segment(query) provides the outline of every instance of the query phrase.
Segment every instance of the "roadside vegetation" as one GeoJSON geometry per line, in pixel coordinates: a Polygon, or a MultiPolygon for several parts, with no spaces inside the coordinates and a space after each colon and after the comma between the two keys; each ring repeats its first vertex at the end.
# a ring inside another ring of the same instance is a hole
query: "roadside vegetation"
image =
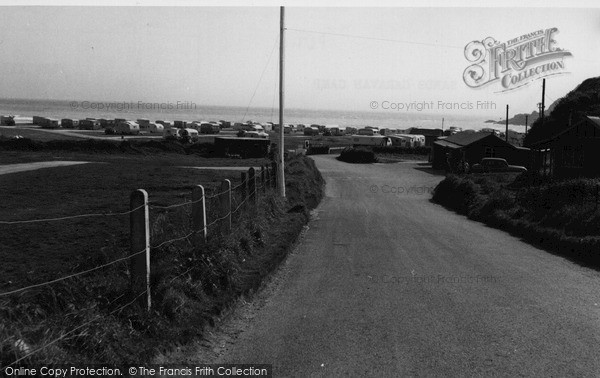
{"type": "Polygon", "coordinates": [[[378,161],[373,150],[368,148],[362,147],[352,148],[354,147],[348,147],[343,149],[337,159],[344,162],[351,163],[356,163],[363,164],[374,163],[378,161]]]}
{"type": "Polygon", "coordinates": [[[507,174],[467,175],[448,175],[435,189],[433,197],[434,201],[470,218],[507,231],[528,241],[556,253],[579,261],[583,263],[600,266],[600,257],[598,251],[600,244],[600,200],[599,196],[600,180],[583,178],[555,181],[544,180],[530,173],[518,174],[507,174]]]}
{"type": "MultiPolygon", "coordinates": [[[[90,161],[90,164],[16,173],[3,176],[1,183],[0,220],[41,219],[79,214],[127,212],[130,192],[141,187],[149,193],[152,248],[151,266],[152,310],[149,314],[129,288],[130,277],[128,259],[90,273],[6,296],[0,295],[0,366],[5,366],[34,352],[19,362],[19,366],[39,364],[84,363],[124,364],[150,360],[153,355],[200,337],[205,326],[209,324],[241,295],[253,293],[286,256],[308,219],[309,213],[321,200],[324,182],[312,159],[292,155],[286,162],[286,200],[280,199],[274,191],[260,195],[258,210],[241,211],[234,217],[231,235],[224,236],[215,230],[209,230],[207,244],[199,245],[184,236],[191,230],[189,206],[163,208],[190,200],[192,186],[204,185],[208,196],[217,193],[221,179],[230,179],[233,187],[241,182],[240,171],[196,170],[183,166],[259,166],[269,162],[265,159],[231,159],[203,157],[202,149],[163,142],[117,143],[98,141],[0,141],[0,157],[14,163],[57,159],[90,161]],[[161,242],[175,238],[181,240],[160,246],[161,242]]],[[[97,267],[128,255],[129,215],[124,216],[84,218],[58,222],[0,225],[0,258],[3,262],[0,278],[0,294],[97,267]]],[[[208,220],[217,218],[215,203],[207,202],[208,220]]],[[[235,204],[241,203],[237,193],[233,199],[235,204]]]]}

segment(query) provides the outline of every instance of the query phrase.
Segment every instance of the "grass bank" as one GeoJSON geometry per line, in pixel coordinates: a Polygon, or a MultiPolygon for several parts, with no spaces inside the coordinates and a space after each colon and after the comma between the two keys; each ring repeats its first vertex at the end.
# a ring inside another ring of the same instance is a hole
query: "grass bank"
{"type": "Polygon", "coordinates": [[[471,219],[483,222],[491,226],[505,230],[531,243],[553,252],[589,265],[600,266],[600,210],[598,204],[598,191],[600,181],[596,179],[578,179],[549,182],[542,182],[527,174],[498,174],[494,175],[450,175],[435,188],[433,201],[467,216],[471,219]]]}
{"type": "MultiPolygon", "coordinates": [[[[322,198],[323,180],[312,160],[297,155],[286,162],[287,200],[282,200],[273,192],[260,193],[258,210],[244,208],[233,217],[233,233],[224,236],[216,229],[209,229],[207,244],[197,245],[187,236],[190,230],[190,208],[186,206],[164,209],[170,205],[189,201],[192,185],[203,184],[207,189],[207,197],[215,193],[220,180],[228,177],[234,186],[240,183],[240,172],[202,171],[174,167],[171,155],[165,162],[160,157],[130,156],[126,153],[95,164],[19,173],[3,176],[3,192],[10,196],[0,203],[0,219],[21,220],[68,214],[118,212],[128,210],[128,196],[132,189],[143,188],[149,191],[151,232],[151,285],[153,305],[150,314],[135,300],[139,293],[129,292],[130,273],[127,260],[63,281],[30,289],[14,295],[0,296],[0,367],[21,359],[18,365],[80,363],[126,364],[149,360],[153,355],[201,336],[205,325],[242,294],[255,290],[266,276],[281,262],[307,222],[309,210],[316,206],[322,198]],[[180,240],[161,245],[164,240],[180,240]]],[[[126,256],[128,252],[128,215],[39,224],[2,225],[0,257],[4,260],[0,293],[101,266],[126,256]]],[[[208,220],[217,219],[215,202],[207,202],[208,220]]],[[[240,193],[236,192],[232,198],[235,206],[241,203],[240,193]]]]}

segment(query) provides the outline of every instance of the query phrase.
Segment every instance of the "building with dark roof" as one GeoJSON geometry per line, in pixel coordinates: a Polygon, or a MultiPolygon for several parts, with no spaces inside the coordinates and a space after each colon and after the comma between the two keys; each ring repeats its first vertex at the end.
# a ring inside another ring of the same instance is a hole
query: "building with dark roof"
{"type": "Polygon", "coordinates": [[[532,151],[532,165],[538,172],[559,177],[596,176],[600,176],[600,117],[582,116],[577,121],[572,123],[564,129],[546,138],[539,138],[528,145],[532,151]]]}
{"type": "Polygon", "coordinates": [[[510,165],[516,165],[529,166],[531,160],[529,154],[529,149],[515,146],[505,141],[492,133],[465,131],[434,141],[432,151],[433,155],[432,160],[432,167],[435,169],[449,169],[448,160],[459,160],[463,159],[470,165],[480,163],[483,158],[490,157],[504,158],[510,165]]]}

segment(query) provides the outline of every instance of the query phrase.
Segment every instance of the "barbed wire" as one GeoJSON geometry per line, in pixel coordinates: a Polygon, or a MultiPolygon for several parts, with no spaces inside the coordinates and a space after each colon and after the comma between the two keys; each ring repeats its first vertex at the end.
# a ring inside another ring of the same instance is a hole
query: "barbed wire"
{"type": "MultiPolygon", "coordinates": [[[[57,338],[40,347],[33,351],[28,353],[22,357],[14,361],[5,367],[10,367],[23,360],[58,342],[64,339],[71,334],[80,329],[98,320],[102,319],[102,316],[98,315],[93,319],[82,324],[63,334],[57,338]]],[[[147,290],[145,290],[138,295],[130,302],[119,308],[110,312],[108,315],[112,315],[117,312],[120,312],[124,309],[137,301],[142,295],[146,294],[147,290]]]]}
{"type": "Polygon", "coordinates": [[[127,215],[140,209],[146,205],[141,205],[126,212],[110,213],[93,213],[68,216],[53,218],[47,218],[26,220],[14,221],[0,221],[0,224],[20,224],[33,223],[46,222],[66,220],[79,218],[90,217],[116,216],[127,215]]]}
{"type": "Polygon", "coordinates": [[[140,254],[146,252],[145,248],[140,251],[122,258],[117,259],[108,263],[100,265],[96,267],[80,272],[65,276],[52,280],[37,284],[32,285],[22,288],[13,290],[8,292],[0,293],[0,297],[6,296],[14,294],[31,289],[52,284],[72,278],[86,274],[103,268],[117,263],[123,261],[140,254]]]}

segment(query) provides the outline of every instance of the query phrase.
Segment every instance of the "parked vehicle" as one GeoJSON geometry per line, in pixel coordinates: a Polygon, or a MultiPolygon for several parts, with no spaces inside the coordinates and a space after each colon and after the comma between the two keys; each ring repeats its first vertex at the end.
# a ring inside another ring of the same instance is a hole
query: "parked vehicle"
{"type": "Polygon", "coordinates": [[[165,128],[163,132],[163,137],[166,138],[173,138],[178,139],[182,137],[182,133],[183,129],[179,128],[165,128]]]}
{"type": "Polygon", "coordinates": [[[149,123],[149,129],[148,129],[150,133],[161,133],[164,131],[164,127],[162,124],[152,123],[153,122],[149,123]]]}
{"type": "Polygon", "coordinates": [[[398,135],[389,135],[390,140],[391,138],[392,146],[405,147],[413,147],[412,140],[408,135],[396,134],[398,135]]]}
{"type": "Polygon", "coordinates": [[[199,130],[200,133],[205,134],[217,134],[219,133],[221,129],[218,125],[211,123],[205,122],[203,122],[199,124],[195,124],[198,125],[193,129],[199,130]]]}
{"type": "Polygon", "coordinates": [[[45,118],[40,125],[43,128],[51,129],[55,129],[60,127],[60,124],[58,119],[45,118]]]}
{"type": "Polygon", "coordinates": [[[344,131],[344,135],[353,135],[357,133],[358,129],[354,127],[351,127],[347,126],[344,131]]]}
{"type": "Polygon", "coordinates": [[[359,129],[357,132],[358,135],[370,136],[379,135],[371,128],[361,128],[363,129],[359,129]]]}
{"type": "Polygon", "coordinates": [[[425,138],[423,135],[409,134],[396,134],[388,136],[392,139],[392,145],[396,146],[405,147],[420,147],[425,146],[425,138]]]}
{"type": "Polygon", "coordinates": [[[189,142],[194,142],[198,140],[199,134],[197,130],[192,128],[186,128],[181,130],[181,138],[186,140],[189,142]]]}
{"type": "Polygon", "coordinates": [[[178,128],[182,128],[182,129],[187,127],[188,123],[187,121],[183,121],[178,120],[174,121],[174,127],[178,128]]]}
{"type": "Polygon", "coordinates": [[[309,136],[318,135],[319,133],[318,129],[316,128],[311,127],[307,126],[309,127],[305,127],[304,131],[304,135],[309,136]]]}
{"type": "Polygon", "coordinates": [[[41,125],[41,123],[45,118],[46,117],[38,116],[33,116],[32,119],[32,124],[35,125],[41,125]]]}
{"type": "Polygon", "coordinates": [[[173,126],[173,123],[171,121],[157,120],[154,122],[157,124],[162,124],[165,129],[173,126]]]}
{"type": "Polygon", "coordinates": [[[14,116],[0,116],[0,124],[4,126],[13,126],[15,125],[14,116]]]}
{"type": "Polygon", "coordinates": [[[137,124],[139,125],[140,129],[140,131],[148,131],[149,129],[150,121],[147,119],[137,119],[137,124]]]}
{"type": "Polygon", "coordinates": [[[499,158],[483,158],[480,163],[472,165],[470,172],[475,173],[502,172],[527,172],[527,170],[524,166],[509,165],[505,159],[499,158]]]}
{"type": "Polygon", "coordinates": [[[242,136],[242,137],[259,138],[263,138],[267,139],[269,138],[269,134],[261,131],[245,131],[242,136]]]}
{"type": "Polygon", "coordinates": [[[102,128],[99,120],[92,118],[88,118],[80,120],[79,121],[79,129],[84,130],[98,130],[102,128]]]}
{"type": "Polygon", "coordinates": [[[339,125],[326,125],[325,129],[325,133],[328,135],[334,136],[338,136],[342,135],[341,129],[340,129],[339,125]]]}
{"type": "Polygon", "coordinates": [[[363,135],[352,136],[352,143],[354,147],[361,146],[390,146],[392,142],[391,141],[390,137],[378,135],[371,136],[363,135]]]}
{"type": "Polygon", "coordinates": [[[242,130],[247,131],[264,132],[264,128],[261,125],[257,124],[245,124],[242,126],[242,130]]]}
{"type": "Polygon", "coordinates": [[[124,135],[138,135],[140,132],[140,128],[138,124],[134,122],[130,121],[126,121],[122,122],[119,122],[115,127],[115,131],[117,134],[124,135]]]}

